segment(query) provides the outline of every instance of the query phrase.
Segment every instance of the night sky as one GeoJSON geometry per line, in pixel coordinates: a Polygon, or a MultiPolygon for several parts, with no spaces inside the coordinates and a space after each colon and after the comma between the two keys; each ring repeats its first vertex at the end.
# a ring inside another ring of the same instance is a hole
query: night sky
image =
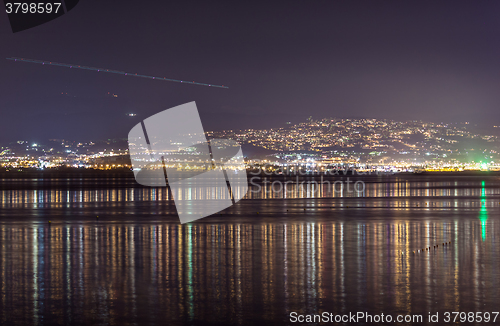
{"type": "Polygon", "coordinates": [[[85,140],[127,137],[128,131],[139,121],[162,110],[196,100],[205,129],[266,128],[309,117],[363,117],[402,120],[413,119],[448,122],[468,120],[498,124],[500,102],[500,1],[415,1],[411,3],[395,1],[295,1],[273,2],[207,1],[113,1],[81,0],[77,7],[58,19],[19,33],[12,33],[6,14],[0,14],[0,143],[21,139],[41,142],[50,138],[85,140]],[[229,89],[210,88],[57,67],[7,61],[5,57],[20,57],[107,68],[149,75],[227,85],[229,89]],[[134,118],[125,113],[138,113],[134,118]]]}

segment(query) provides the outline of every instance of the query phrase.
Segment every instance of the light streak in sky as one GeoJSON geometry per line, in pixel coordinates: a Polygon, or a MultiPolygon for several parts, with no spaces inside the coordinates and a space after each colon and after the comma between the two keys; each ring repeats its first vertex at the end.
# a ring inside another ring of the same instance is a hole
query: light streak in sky
{"type": "Polygon", "coordinates": [[[40,64],[45,65],[49,65],[80,69],[90,70],[100,72],[119,74],[127,76],[146,78],[157,80],[167,81],[180,83],[212,87],[221,88],[227,89],[228,87],[223,85],[219,85],[203,83],[192,81],[187,81],[167,78],[165,77],[158,77],[152,76],[142,75],[135,73],[129,73],[127,72],[108,69],[91,67],[71,64],[59,63],[48,61],[44,61],[31,59],[12,57],[5,59],[20,62],[27,62],[40,64]]]}

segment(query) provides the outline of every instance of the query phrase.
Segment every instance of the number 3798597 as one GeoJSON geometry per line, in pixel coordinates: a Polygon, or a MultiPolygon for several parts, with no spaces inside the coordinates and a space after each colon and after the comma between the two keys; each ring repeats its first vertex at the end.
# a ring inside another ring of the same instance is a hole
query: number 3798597
{"type": "Polygon", "coordinates": [[[61,3],[6,3],[6,10],[7,14],[29,14],[27,13],[34,14],[43,14],[58,13],[61,7],[61,3]]]}

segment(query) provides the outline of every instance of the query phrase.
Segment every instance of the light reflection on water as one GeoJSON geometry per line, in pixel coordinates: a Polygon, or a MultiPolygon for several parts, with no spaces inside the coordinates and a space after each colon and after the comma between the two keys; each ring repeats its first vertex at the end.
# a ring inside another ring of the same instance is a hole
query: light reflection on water
{"type": "Polygon", "coordinates": [[[268,322],[284,322],[289,312],[317,313],[322,310],[337,313],[364,311],[394,313],[423,313],[439,311],[478,311],[497,307],[500,264],[500,248],[496,242],[500,229],[496,220],[485,221],[486,232],[483,240],[480,221],[464,220],[438,222],[416,221],[391,224],[383,222],[310,222],[276,223],[266,221],[256,224],[173,224],[147,225],[97,223],[2,225],[0,235],[2,244],[0,265],[1,285],[0,315],[3,323],[17,322],[24,324],[49,323],[68,324],[97,322],[111,324],[158,322],[176,324],[204,321],[221,324],[246,323],[261,319],[268,322]],[[411,251],[439,244],[439,249],[413,255],[411,251]],[[441,246],[443,241],[451,241],[451,245],[441,246]]]}
{"type": "MultiPolygon", "coordinates": [[[[441,177],[434,181],[421,181],[417,178],[411,178],[405,179],[396,177],[388,178],[370,179],[342,177],[334,179],[319,179],[307,178],[297,179],[291,177],[284,179],[250,179],[249,189],[245,199],[286,199],[309,198],[332,198],[395,197],[461,197],[500,196],[500,178],[492,177],[487,178],[487,184],[483,186],[481,178],[458,178],[452,181],[443,181],[441,177]],[[363,180],[363,186],[354,184],[363,180]]],[[[80,179],[76,185],[69,186],[76,181],[63,179],[58,182],[42,179],[30,180],[24,179],[2,180],[0,191],[0,202],[3,208],[14,207],[24,204],[28,207],[45,204],[95,203],[108,202],[167,201],[171,200],[171,195],[167,188],[159,188],[141,187],[129,180],[125,182],[119,179],[110,178],[98,183],[93,179],[80,179]]],[[[200,196],[196,189],[192,189],[192,198],[195,199],[200,196]]],[[[225,193],[214,187],[213,191],[218,194],[225,193]]]]}
{"type": "Polygon", "coordinates": [[[361,311],[377,314],[423,314],[450,311],[498,311],[500,274],[500,251],[499,194],[496,179],[458,181],[367,183],[371,195],[350,197],[277,198],[272,200],[261,199],[263,192],[254,199],[241,201],[218,216],[206,218],[191,224],[179,225],[167,190],[113,186],[96,188],[0,190],[2,201],[0,229],[0,324],[101,324],[105,325],[142,324],[200,325],[215,324],[289,324],[287,317],[290,312],[319,313],[326,311],[337,314],[361,311]],[[152,219],[148,211],[159,211],[152,219]],[[430,246],[431,251],[417,251],[430,246]],[[165,212],[171,218],[161,219],[165,212]]]}

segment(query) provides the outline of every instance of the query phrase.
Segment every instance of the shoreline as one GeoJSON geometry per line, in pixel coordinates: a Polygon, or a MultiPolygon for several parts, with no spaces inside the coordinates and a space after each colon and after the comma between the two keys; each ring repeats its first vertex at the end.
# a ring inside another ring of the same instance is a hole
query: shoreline
{"type": "MultiPolygon", "coordinates": [[[[333,173],[329,172],[325,173],[307,173],[285,174],[275,174],[274,172],[262,173],[256,173],[251,171],[247,171],[247,180],[254,178],[279,180],[294,179],[317,179],[321,178],[326,179],[336,179],[345,177],[374,179],[375,178],[386,178],[409,177],[417,179],[419,178],[436,177],[500,177],[500,171],[447,171],[439,172],[429,171],[417,173],[405,172],[360,172],[352,171],[333,173]]],[[[50,179],[71,178],[130,178],[134,178],[133,172],[128,169],[102,170],[69,168],[71,169],[58,169],[38,170],[32,169],[20,170],[0,171],[0,180],[5,179],[42,179],[46,178],[50,179]]]]}
{"type": "MultiPolygon", "coordinates": [[[[359,172],[350,170],[345,172],[341,170],[337,172],[309,173],[277,174],[273,172],[266,172],[256,173],[251,171],[247,171],[248,179],[254,177],[278,179],[291,178],[316,178],[361,177],[377,177],[412,176],[418,177],[419,176],[500,176],[500,171],[427,171],[415,173],[411,172],[359,172]]],[[[88,177],[92,178],[97,177],[134,177],[132,170],[128,169],[101,170],[93,169],[86,169],[71,168],[67,169],[49,169],[45,170],[31,169],[20,170],[0,171],[0,179],[19,178],[17,177],[30,178],[53,177],[59,178],[74,177],[88,177]]]]}

